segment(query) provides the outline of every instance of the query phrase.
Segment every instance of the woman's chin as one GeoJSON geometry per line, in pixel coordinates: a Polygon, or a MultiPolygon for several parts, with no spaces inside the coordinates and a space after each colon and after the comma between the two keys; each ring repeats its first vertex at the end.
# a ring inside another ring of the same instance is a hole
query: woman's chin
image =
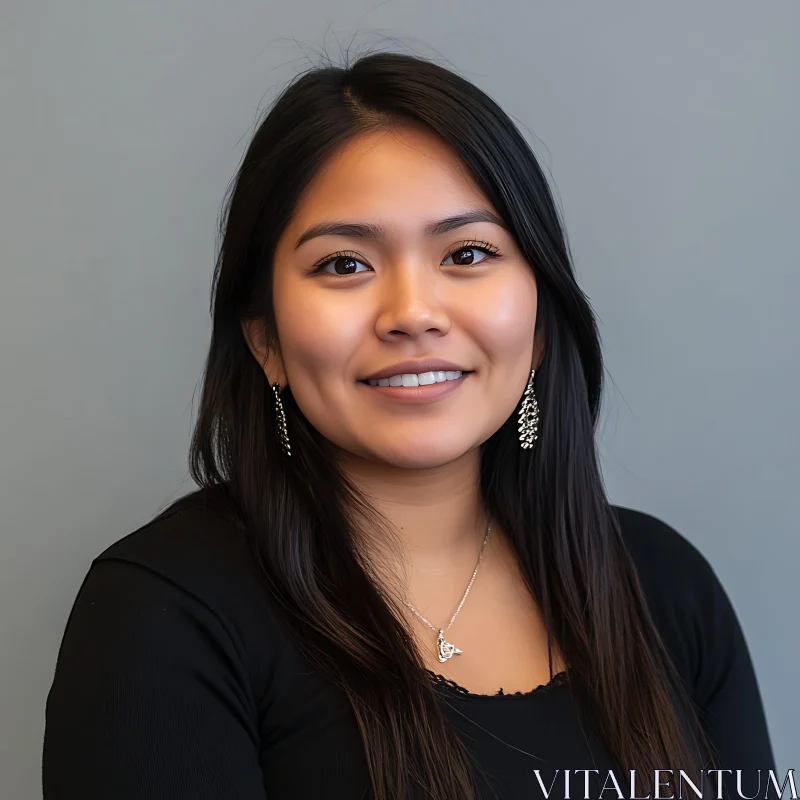
{"type": "Polygon", "coordinates": [[[374,460],[399,469],[416,470],[434,469],[451,463],[466,455],[472,448],[461,442],[446,441],[438,442],[429,438],[425,438],[414,446],[414,442],[403,434],[402,441],[379,446],[374,443],[369,447],[374,460]]]}

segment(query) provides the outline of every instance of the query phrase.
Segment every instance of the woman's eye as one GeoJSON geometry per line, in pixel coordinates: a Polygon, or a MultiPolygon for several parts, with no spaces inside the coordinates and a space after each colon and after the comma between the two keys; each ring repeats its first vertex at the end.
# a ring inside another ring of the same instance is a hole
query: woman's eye
{"type": "Polygon", "coordinates": [[[357,265],[367,266],[364,263],[349,255],[339,255],[319,264],[314,271],[315,273],[320,272],[336,276],[344,276],[353,274],[357,274],[357,265]],[[327,266],[332,264],[334,268],[333,272],[326,269],[327,266]]]}
{"type": "MultiPolygon", "coordinates": [[[[357,274],[362,274],[364,270],[358,270],[358,265],[364,266],[369,272],[373,269],[361,261],[352,254],[341,252],[333,255],[313,268],[312,274],[322,273],[337,277],[345,277],[357,274]],[[327,269],[331,265],[333,269],[327,269]]],[[[497,258],[497,252],[493,249],[476,245],[465,245],[453,251],[441,264],[448,266],[473,266],[481,263],[488,258],[497,258]],[[457,259],[451,263],[447,262],[453,258],[457,259]],[[485,257],[477,258],[480,253],[485,257]]]]}
{"type": "Polygon", "coordinates": [[[496,255],[488,249],[476,246],[465,246],[456,250],[452,253],[444,260],[443,264],[448,265],[447,260],[457,256],[457,261],[452,265],[461,266],[471,266],[478,263],[482,263],[484,259],[476,260],[476,254],[481,253],[485,254],[487,259],[496,255]]]}

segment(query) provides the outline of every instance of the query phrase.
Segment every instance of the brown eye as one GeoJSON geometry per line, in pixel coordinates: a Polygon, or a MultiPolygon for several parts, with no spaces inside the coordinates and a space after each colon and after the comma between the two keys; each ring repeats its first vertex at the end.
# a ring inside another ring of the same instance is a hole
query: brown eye
{"type": "Polygon", "coordinates": [[[339,257],[333,261],[334,269],[338,274],[350,274],[356,271],[357,267],[356,268],[357,261],[349,257],[339,257]]]}
{"type": "Polygon", "coordinates": [[[474,246],[464,246],[452,252],[442,264],[447,265],[447,260],[451,258],[456,258],[452,265],[461,266],[470,266],[482,263],[487,258],[495,257],[495,253],[485,248],[474,246]],[[476,259],[477,254],[484,254],[486,258],[480,258],[476,259]]]}
{"type": "Polygon", "coordinates": [[[474,250],[471,248],[465,248],[457,252],[456,257],[458,259],[456,263],[463,265],[469,265],[473,263],[476,255],[474,250]]]}
{"type": "Polygon", "coordinates": [[[355,274],[360,274],[364,271],[356,272],[358,263],[365,267],[366,265],[352,255],[345,253],[334,254],[334,255],[319,263],[313,270],[314,273],[322,273],[338,277],[343,277],[355,274]],[[333,270],[326,269],[329,265],[333,265],[333,270]]]}

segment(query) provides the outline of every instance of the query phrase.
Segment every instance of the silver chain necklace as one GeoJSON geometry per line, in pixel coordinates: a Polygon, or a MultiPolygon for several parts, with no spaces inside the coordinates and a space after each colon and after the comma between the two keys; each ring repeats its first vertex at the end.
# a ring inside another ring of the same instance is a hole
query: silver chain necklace
{"type": "Polygon", "coordinates": [[[478,571],[486,544],[491,530],[491,519],[490,521],[487,530],[478,558],[476,566],[465,592],[447,627],[443,629],[436,627],[429,622],[410,602],[406,601],[406,605],[426,624],[433,630],[438,632],[437,643],[437,648],[438,660],[443,663],[449,659],[455,654],[461,654],[463,651],[444,639],[444,633],[449,629],[464,603],[474,581],[478,571]]]}

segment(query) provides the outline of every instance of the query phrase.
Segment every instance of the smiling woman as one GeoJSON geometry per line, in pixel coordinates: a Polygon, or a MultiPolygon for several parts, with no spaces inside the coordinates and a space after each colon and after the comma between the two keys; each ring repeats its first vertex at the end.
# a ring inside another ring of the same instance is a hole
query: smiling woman
{"type": "Polygon", "coordinates": [[[377,52],[345,68],[325,67],[303,74],[280,96],[252,139],[229,197],[214,285],[213,331],[191,454],[192,475],[200,487],[94,560],[70,616],[48,702],[43,774],[46,800],[117,798],[269,799],[539,797],[561,769],[637,774],[634,792],[652,792],[655,769],[683,769],[697,782],[708,768],[775,769],[759,692],[737,617],[710,564],[675,529],[644,513],[611,505],[605,495],[594,442],[604,369],[595,318],[575,279],[552,196],[534,155],[507,115],[476,86],[436,64],[406,55],[377,52]]]}
{"type": "Polygon", "coordinates": [[[471,472],[477,463],[478,447],[512,415],[542,351],[534,358],[537,299],[535,275],[509,229],[447,143],[426,128],[408,123],[359,132],[327,159],[297,203],[293,217],[276,242],[273,255],[272,293],[281,350],[269,354],[260,314],[243,325],[253,353],[271,383],[287,386],[306,420],[352,462],[362,486],[370,482],[371,463],[390,463],[397,469],[429,469],[461,458],[471,472]],[[461,379],[421,387],[416,375],[434,370],[461,371],[461,379]],[[395,378],[395,383],[363,391],[362,377],[395,378]],[[450,364],[434,365],[434,357],[450,364]]]}

